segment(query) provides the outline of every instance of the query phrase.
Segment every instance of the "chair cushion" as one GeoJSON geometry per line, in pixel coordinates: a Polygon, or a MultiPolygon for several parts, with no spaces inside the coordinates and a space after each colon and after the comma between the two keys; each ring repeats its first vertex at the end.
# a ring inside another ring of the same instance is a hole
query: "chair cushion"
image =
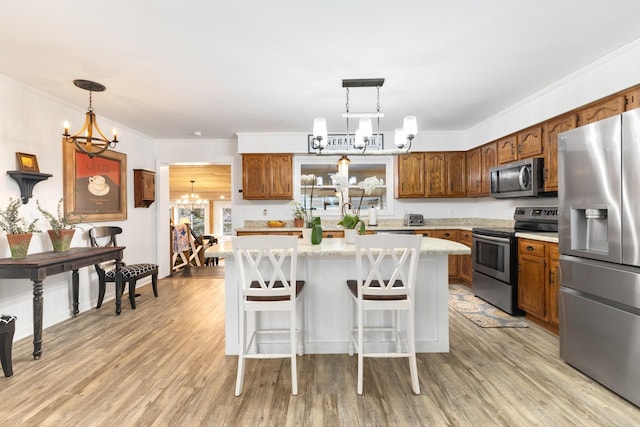
{"type": "MultiPolygon", "coordinates": [[[[289,300],[289,295],[284,295],[282,296],[261,297],[259,296],[248,296],[246,301],[282,301],[289,300]]],[[[298,296],[304,287],[305,281],[297,280],[296,283],[296,297],[298,296]]],[[[275,281],[273,288],[282,288],[285,286],[279,281],[275,281]]],[[[258,281],[253,281],[250,286],[252,288],[260,288],[260,285],[258,281]]]]}
{"type": "MultiPolygon", "coordinates": [[[[142,276],[151,272],[158,269],[157,264],[143,263],[141,264],[133,264],[122,266],[121,270],[123,278],[125,279],[142,276]]],[[[115,279],[115,269],[105,272],[105,277],[108,279],[115,279]]]]}
{"type": "MultiPolygon", "coordinates": [[[[408,296],[404,294],[398,295],[366,295],[362,295],[364,300],[406,300],[408,296]]],[[[347,280],[347,285],[349,289],[353,296],[358,297],[357,288],[358,284],[357,280],[347,280]]],[[[404,286],[401,280],[396,280],[393,285],[393,287],[402,287],[404,286]]],[[[371,287],[380,287],[380,283],[376,280],[372,280],[370,286],[371,287]]],[[[385,280],[385,286],[389,282],[385,280]]]]}
{"type": "Polygon", "coordinates": [[[0,315],[0,323],[5,324],[7,324],[13,322],[17,319],[17,317],[12,315],[0,315]]]}

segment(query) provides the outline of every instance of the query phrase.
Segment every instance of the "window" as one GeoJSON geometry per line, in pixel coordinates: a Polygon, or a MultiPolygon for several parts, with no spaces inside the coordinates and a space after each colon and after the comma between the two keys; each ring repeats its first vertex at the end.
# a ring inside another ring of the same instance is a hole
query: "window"
{"type": "MultiPolygon", "coordinates": [[[[296,156],[296,173],[294,189],[298,188],[296,200],[308,208],[313,204],[313,216],[340,215],[342,204],[341,195],[336,192],[335,182],[331,177],[338,172],[338,162],[339,156],[315,156],[311,157],[303,156],[296,156]],[[316,184],[313,189],[313,201],[311,201],[311,185],[302,185],[300,176],[314,174],[317,178],[316,184]]],[[[383,213],[391,211],[392,198],[389,197],[388,187],[392,179],[392,159],[388,156],[353,156],[346,169],[350,185],[349,196],[355,209],[360,206],[362,214],[366,214],[368,208],[376,206],[383,213]],[[358,183],[372,176],[384,180],[384,185],[375,189],[370,195],[363,195],[358,183]]]]}

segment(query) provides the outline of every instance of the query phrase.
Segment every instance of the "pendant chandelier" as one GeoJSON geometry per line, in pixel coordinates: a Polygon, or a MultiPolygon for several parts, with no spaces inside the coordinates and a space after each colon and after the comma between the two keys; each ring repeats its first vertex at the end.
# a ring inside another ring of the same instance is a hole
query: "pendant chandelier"
{"type": "Polygon", "coordinates": [[[315,150],[317,155],[347,154],[358,155],[377,155],[402,154],[410,151],[412,141],[417,133],[417,121],[415,116],[405,116],[403,122],[403,128],[395,129],[394,142],[396,149],[388,150],[366,150],[374,138],[372,119],[376,121],[376,139],[381,142],[380,119],[385,116],[380,110],[380,88],[384,83],[384,78],[376,78],[374,79],[343,79],[342,85],[346,90],[346,112],[341,115],[346,119],[346,133],[345,138],[349,148],[338,152],[334,150],[323,151],[328,145],[328,135],[325,117],[318,117],[314,119],[313,136],[311,147],[315,150]],[[357,87],[375,87],[377,92],[377,103],[375,112],[368,112],[354,113],[349,110],[349,89],[357,87]],[[358,119],[358,128],[350,135],[350,119],[358,119]]]}
{"type": "Polygon", "coordinates": [[[194,193],[194,186],[195,180],[190,180],[191,186],[191,194],[183,194],[177,202],[180,205],[190,205],[192,206],[205,204],[205,201],[200,198],[198,194],[194,193]]]}
{"type": "Polygon", "coordinates": [[[92,101],[92,95],[93,91],[102,92],[106,90],[105,86],[96,82],[78,79],[73,81],[74,85],[82,89],[89,91],[89,105],[83,128],[73,135],[69,135],[69,122],[65,120],[63,137],[66,142],[74,144],[76,148],[87,155],[92,158],[103,153],[110,148],[114,148],[118,142],[116,129],[112,128],[113,139],[109,140],[102,132],[98,126],[95,113],[93,112],[92,101]]]}

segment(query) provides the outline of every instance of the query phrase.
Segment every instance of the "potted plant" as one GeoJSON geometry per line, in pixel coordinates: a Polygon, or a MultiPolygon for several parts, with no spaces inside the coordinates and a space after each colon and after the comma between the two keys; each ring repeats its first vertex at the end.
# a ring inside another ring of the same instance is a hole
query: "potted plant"
{"type": "Polygon", "coordinates": [[[296,201],[292,201],[291,204],[293,206],[294,226],[300,228],[304,226],[305,212],[301,204],[300,203],[296,201]]]}
{"type": "Polygon", "coordinates": [[[26,220],[20,216],[18,210],[22,203],[20,199],[15,199],[10,198],[8,206],[5,210],[0,209],[0,227],[6,232],[12,259],[18,259],[25,258],[27,254],[30,241],[32,237],[32,233],[38,232],[36,225],[38,218],[27,224],[26,220]]]}
{"type": "Polygon", "coordinates": [[[60,198],[55,216],[40,205],[39,201],[36,200],[37,208],[48,222],[49,222],[51,229],[47,230],[51,240],[54,251],[68,251],[77,225],[80,221],[81,217],[72,212],[66,215],[63,212],[63,202],[64,198],[60,198]]]}

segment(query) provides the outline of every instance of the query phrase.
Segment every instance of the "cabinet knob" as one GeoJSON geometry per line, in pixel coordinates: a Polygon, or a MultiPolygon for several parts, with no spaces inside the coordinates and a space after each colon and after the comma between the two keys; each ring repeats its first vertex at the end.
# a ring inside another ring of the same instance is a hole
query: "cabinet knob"
{"type": "Polygon", "coordinates": [[[527,250],[529,251],[533,251],[535,249],[531,246],[527,246],[527,250]]]}

